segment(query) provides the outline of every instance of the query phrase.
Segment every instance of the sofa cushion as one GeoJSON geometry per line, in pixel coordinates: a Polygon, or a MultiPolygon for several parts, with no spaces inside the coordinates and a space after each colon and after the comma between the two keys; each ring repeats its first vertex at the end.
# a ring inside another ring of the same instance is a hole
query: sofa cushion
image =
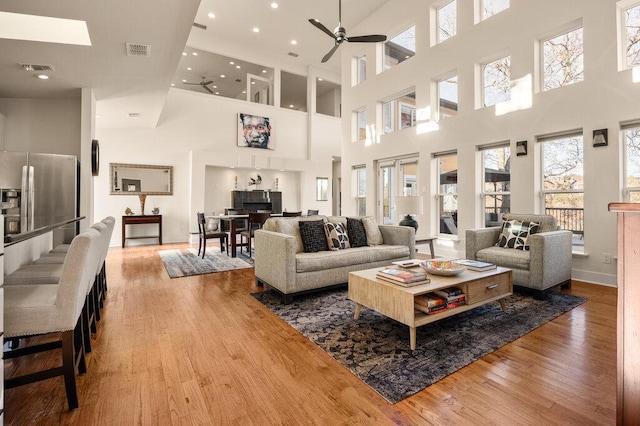
{"type": "Polygon", "coordinates": [[[393,246],[381,245],[379,246],[373,246],[353,248],[337,251],[328,251],[312,253],[300,253],[296,255],[296,272],[300,273],[329,270],[333,268],[349,267],[356,265],[363,265],[363,269],[369,268],[368,264],[379,261],[391,261],[409,257],[409,250],[407,246],[393,246]]]}
{"type": "Polygon", "coordinates": [[[515,269],[520,269],[529,270],[530,262],[530,252],[522,250],[493,246],[478,251],[476,257],[477,260],[485,262],[493,263],[500,266],[515,269]]]}
{"type": "Polygon", "coordinates": [[[361,219],[355,218],[347,218],[347,233],[351,247],[363,247],[368,245],[367,243],[366,232],[363,224],[361,219]]]}
{"type": "Polygon", "coordinates": [[[330,250],[340,250],[350,248],[349,237],[348,239],[347,233],[344,227],[341,223],[329,223],[324,223],[324,228],[326,236],[328,246],[330,250]]]}
{"type": "Polygon", "coordinates": [[[368,216],[362,217],[362,222],[365,229],[366,236],[368,244],[372,246],[375,245],[379,245],[383,244],[383,238],[377,223],[374,217],[368,216]]]}
{"type": "Polygon", "coordinates": [[[327,240],[324,229],[324,220],[317,220],[313,221],[299,221],[299,230],[305,252],[309,252],[328,251],[328,247],[327,240]]]}
{"type": "Polygon", "coordinates": [[[528,239],[529,235],[535,234],[539,228],[539,223],[533,222],[522,222],[518,220],[504,220],[502,226],[501,232],[496,246],[521,250],[529,250],[529,246],[528,239]]]}
{"type": "Polygon", "coordinates": [[[316,221],[322,219],[324,222],[325,216],[316,216],[309,217],[271,217],[264,223],[263,229],[274,232],[282,233],[284,234],[293,236],[296,240],[296,252],[299,253],[304,252],[304,247],[300,233],[299,226],[299,222],[304,221],[316,221]]]}

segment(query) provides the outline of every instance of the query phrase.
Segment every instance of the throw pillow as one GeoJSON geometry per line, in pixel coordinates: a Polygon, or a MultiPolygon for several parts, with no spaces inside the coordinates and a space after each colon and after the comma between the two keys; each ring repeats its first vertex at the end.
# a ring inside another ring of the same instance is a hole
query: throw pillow
{"type": "Polygon", "coordinates": [[[540,224],[535,222],[529,222],[525,221],[523,222],[516,220],[505,220],[503,222],[501,232],[496,246],[524,250],[528,250],[530,249],[528,241],[528,237],[538,232],[540,224]]]}
{"type": "Polygon", "coordinates": [[[355,218],[347,218],[347,233],[351,247],[359,247],[368,246],[367,241],[365,229],[361,219],[355,218]]]}
{"type": "Polygon", "coordinates": [[[364,225],[368,245],[372,246],[377,245],[383,245],[383,238],[377,223],[376,222],[374,217],[366,216],[362,218],[363,227],[364,225]]]}
{"type": "Polygon", "coordinates": [[[327,251],[328,249],[327,240],[324,229],[324,220],[319,220],[317,221],[299,221],[299,227],[300,233],[305,253],[306,252],[310,252],[327,251]]]}
{"type": "Polygon", "coordinates": [[[346,231],[341,223],[325,223],[324,228],[326,235],[326,239],[328,246],[330,250],[339,250],[343,249],[350,248],[349,240],[346,231]]]}

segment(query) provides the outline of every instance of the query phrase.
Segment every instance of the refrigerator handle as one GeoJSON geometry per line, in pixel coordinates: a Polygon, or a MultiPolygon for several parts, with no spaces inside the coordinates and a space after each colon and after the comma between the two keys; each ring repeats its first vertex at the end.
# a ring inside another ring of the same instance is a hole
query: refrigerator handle
{"type": "Polygon", "coordinates": [[[34,205],[35,196],[34,185],[34,166],[28,166],[28,173],[29,199],[28,201],[29,205],[28,209],[29,221],[29,231],[34,230],[34,214],[35,210],[34,205]]]}
{"type": "Polygon", "coordinates": [[[29,166],[26,165],[22,167],[21,193],[20,204],[20,232],[28,232],[27,224],[28,214],[27,210],[28,204],[29,192],[28,180],[29,182],[28,169],[29,166]]]}

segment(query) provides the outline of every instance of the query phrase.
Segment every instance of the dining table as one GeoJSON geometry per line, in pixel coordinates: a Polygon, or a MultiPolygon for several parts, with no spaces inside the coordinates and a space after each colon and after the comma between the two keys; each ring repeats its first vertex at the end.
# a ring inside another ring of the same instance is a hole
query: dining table
{"type": "MultiPolygon", "coordinates": [[[[247,220],[250,216],[247,214],[236,214],[234,215],[226,215],[210,216],[206,216],[207,220],[210,218],[218,219],[221,224],[225,222],[226,226],[220,228],[223,230],[228,230],[229,234],[229,239],[228,239],[231,250],[230,251],[230,257],[237,257],[237,244],[236,240],[237,220],[242,219],[247,220]]],[[[280,213],[273,213],[270,217],[280,217],[283,215],[280,213]]]]}

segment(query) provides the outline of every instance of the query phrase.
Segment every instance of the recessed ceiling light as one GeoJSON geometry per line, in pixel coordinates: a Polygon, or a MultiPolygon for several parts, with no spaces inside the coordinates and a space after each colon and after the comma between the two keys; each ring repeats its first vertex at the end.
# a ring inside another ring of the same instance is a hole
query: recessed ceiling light
{"type": "Polygon", "coordinates": [[[225,78],[226,76],[223,74],[220,75],[221,78],[225,78]]]}
{"type": "Polygon", "coordinates": [[[243,90],[242,93],[245,94],[246,94],[246,90],[243,90]]]}
{"type": "Polygon", "coordinates": [[[318,78],[318,81],[323,81],[323,78],[318,78]]]}
{"type": "Polygon", "coordinates": [[[175,83],[171,83],[171,86],[174,87],[175,87],[175,83]]]}
{"type": "Polygon", "coordinates": [[[405,59],[409,59],[410,57],[411,56],[407,55],[406,54],[405,59]]]}
{"type": "Polygon", "coordinates": [[[42,80],[46,80],[49,79],[49,76],[45,74],[37,74],[34,76],[42,80]]]}
{"type": "Polygon", "coordinates": [[[294,108],[294,105],[289,105],[290,108],[294,108]]]}
{"type": "Polygon", "coordinates": [[[267,73],[267,71],[268,70],[264,69],[263,68],[262,73],[267,73]]]}
{"type": "Polygon", "coordinates": [[[277,9],[279,6],[277,2],[272,2],[270,6],[272,7],[270,8],[277,9]]]}
{"type": "Polygon", "coordinates": [[[255,81],[252,81],[251,84],[254,85],[256,84],[255,81]]]}
{"type": "Polygon", "coordinates": [[[221,94],[219,92],[215,92],[216,96],[217,95],[221,94]]]}
{"type": "Polygon", "coordinates": [[[240,65],[236,65],[236,69],[240,69],[242,67],[240,65]]]}
{"type": "Polygon", "coordinates": [[[187,67],[187,70],[190,71],[193,69],[191,67],[187,67]]]}
{"type": "Polygon", "coordinates": [[[230,65],[234,65],[236,63],[234,61],[230,61],[229,63],[230,65]]]}
{"type": "Polygon", "coordinates": [[[255,33],[259,33],[260,31],[261,30],[257,27],[253,27],[252,31],[255,33]]]}
{"type": "Polygon", "coordinates": [[[185,83],[188,81],[185,79],[183,79],[182,82],[185,83]]]}
{"type": "Polygon", "coordinates": [[[215,89],[218,87],[215,85],[212,87],[215,89]]]}
{"type": "Polygon", "coordinates": [[[216,18],[215,17],[215,13],[211,12],[210,11],[207,16],[212,19],[216,18]]]}
{"type": "Polygon", "coordinates": [[[297,45],[297,40],[293,39],[295,40],[291,40],[291,44],[293,45],[297,45]]]}
{"type": "Polygon", "coordinates": [[[198,56],[198,53],[196,52],[192,52],[193,57],[194,56],[198,56]]]}
{"type": "Polygon", "coordinates": [[[185,52],[182,53],[183,56],[187,56],[187,53],[185,52]]]}

